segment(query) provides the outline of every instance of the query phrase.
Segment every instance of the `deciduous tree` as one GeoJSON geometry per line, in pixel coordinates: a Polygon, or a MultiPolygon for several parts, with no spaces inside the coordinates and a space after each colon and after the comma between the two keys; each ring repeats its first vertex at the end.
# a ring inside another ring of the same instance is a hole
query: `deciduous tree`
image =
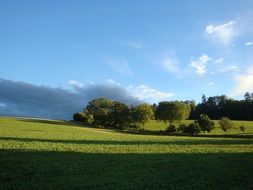
{"type": "Polygon", "coordinates": [[[170,125],[173,121],[178,121],[186,119],[189,117],[190,111],[191,110],[190,105],[187,104],[182,102],[177,101],[173,101],[169,102],[167,101],[163,101],[165,102],[160,102],[157,108],[156,113],[158,119],[163,121],[166,122],[170,121],[170,125]]]}

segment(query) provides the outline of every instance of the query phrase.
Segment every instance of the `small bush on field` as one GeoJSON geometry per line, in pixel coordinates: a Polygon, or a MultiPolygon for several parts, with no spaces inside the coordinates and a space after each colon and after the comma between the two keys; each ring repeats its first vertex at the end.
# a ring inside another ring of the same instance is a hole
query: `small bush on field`
{"type": "Polygon", "coordinates": [[[201,132],[202,130],[205,134],[205,131],[210,132],[214,129],[215,124],[207,115],[203,114],[201,114],[200,117],[201,118],[197,120],[198,123],[201,129],[201,132]]]}
{"type": "Polygon", "coordinates": [[[241,133],[245,133],[245,128],[242,124],[239,128],[241,132],[241,133]]]}
{"type": "Polygon", "coordinates": [[[180,132],[184,133],[186,128],[188,127],[187,124],[183,123],[182,123],[178,125],[180,126],[177,128],[178,133],[179,132],[180,132]]]}
{"type": "Polygon", "coordinates": [[[170,133],[168,134],[176,132],[176,130],[177,126],[173,124],[171,124],[167,127],[166,132],[166,133],[170,133]]]}
{"type": "Polygon", "coordinates": [[[233,124],[228,117],[223,117],[219,120],[219,124],[221,128],[224,132],[226,132],[233,127],[233,124]]]}
{"type": "Polygon", "coordinates": [[[199,124],[197,123],[199,122],[194,121],[196,122],[194,122],[190,124],[185,128],[184,133],[188,134],[193,136],[198,134],[200,132],[201,128],[199,124]]]}

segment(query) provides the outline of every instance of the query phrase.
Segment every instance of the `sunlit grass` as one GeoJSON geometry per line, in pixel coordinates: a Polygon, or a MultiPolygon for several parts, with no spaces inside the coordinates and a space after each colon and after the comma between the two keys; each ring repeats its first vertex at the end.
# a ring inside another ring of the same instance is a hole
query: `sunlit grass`
{"type": "MultiPolygon", "coordinates": [[[[234,124],[233,128],[229,130],[225,133],[220,127],[218,123],[218,120],[214,120],[215,124],[215,128],[214,129],[210,134],[241,134],[241,132],[239,128],[240,126],[244,126],[245,128],[245,134],[253,134],[253,121],[232,121],[233,125],[234,124]]],[[[163,123],[165,122],[153,120],[148,123],[145,128],[146,130],[155,131],[164,131],[168,127],[168,123],[163,123]]],[[[188,124],[194,121],[192,120],[186,120],[181,122],[181,123],[185,123],[188,124]]],[[[175,123],[178,124],[180,123],[175,123]]]]}
{"type": "MultiPolygon", "coordinates": [[[[85,189],[165,189],[169,188],[176,189],[248,189],[252,188],[253,168],[253,138],[235,138],[168,136],[147,135],[133,134],[117,131],[98,128],[87,127],[70,122],[49,120],[41,120],[0,118],[0,167],[1,171],[0,178],[1,189],[74,189],[78,188],[85,189]]],[[[165,126],[162,122],[151,121],[146,128],[150,130],[163,130],[165,126]]],[[[236,122],[246,126],[246,132],[252,132],[252,122],[236,122]]],[[[224,133],[218,129],[214,133],[224,133]]]]}

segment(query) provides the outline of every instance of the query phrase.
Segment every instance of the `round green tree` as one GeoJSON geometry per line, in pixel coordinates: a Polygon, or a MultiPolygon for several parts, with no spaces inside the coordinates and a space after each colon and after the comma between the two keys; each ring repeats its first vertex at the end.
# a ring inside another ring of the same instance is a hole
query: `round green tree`
{"type": "Polygon", "coordinates": [[[136,122],[142,125],[144,131],[145,124],[151,120],[154,116],[154,114],[153,110],[151,106],[145,103],[144,103],[140,105],[135,109],[135,110],[133,114],[134,114],[134,118],[136,122]]]}
{"type": "Polygon", "coordinates": [[[89,103],[86,108],[86,109],[89,113],[93,115],[94,120],[94,124],[97,125],[103,126],[105,127],[109,127],[110,125],[110,118],[109,116],[113,105],[113,101],[110,100],[106,98],[97,98],[99,99],[95,99],[90,102],[89,103]]]}
{"type": "Polygon", "coordinates": [[[161,120],[165,122],[169,122],[171,125],[173,121],[179,121],[184,120],[188,118],[191,110],[190,105],[187,104],[182,102],[177,101],[173,101],[167,102],[169,101],[163,101],[165,102],[160,102],[156,110],[156,115],[157,119],[161,120]]]}
{"type": "Polygon", "coordinates": [[[130,110],[126,104],[120,102],[114,101],[112,105],[112,107],[110,111],[109,117],[110,123],[112,128],[116,128],[121,129],[128,125],[129,119],[128,120],[130,110]]]}
{"type": "Polygon", "coordinates": [[[219,120],[219,124],[221,128],[224,132],[226,132],[233,127],[233,124],[231,120],[227,117],[223,117],[219,120]]]}
{"type": "Polygon", "coordinates": [[[202,130],[205,134],[206,131],[209,132],[214,129],[215,124],[207,115],[203,114],[201,114],[199,119],[197,121],[201,129],[201,132],[202,130]]]}

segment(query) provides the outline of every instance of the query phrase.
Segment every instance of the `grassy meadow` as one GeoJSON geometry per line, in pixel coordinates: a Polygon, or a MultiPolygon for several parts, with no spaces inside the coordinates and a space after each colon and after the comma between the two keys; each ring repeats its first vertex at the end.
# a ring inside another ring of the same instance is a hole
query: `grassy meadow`
{"type": "MultiPolygon", "coordinates": [[[[221,135],[231,134],[236,135],[241,135],[241,130],[240,132],[239,126],[244,126],[245,128],[245,135],[253,135],[253,121],[232,121],[233,125],[232,129],[230,129],[225,133],[220,127],[218,123],[218,120],[214,120],[215,124],[215,128],[209,133],[204,134],[207,135],[214,135],[212,136],[221,135]]],[[[169,125],[161,121],[152,120],[154,121],[151,121],[146,125],[145,130],[150,131],[165,131],[167,127],[169,125]]],[[[194,121],[192,120],[186,120],[182,122],[184,123],[189,124],[194,121]]],[[[201,135],[204,135],[202,132],[201,135]]]]}
{"type": "MultiPolygon", "coordinates": [[[[220,137],[214,135],[225,134],[218,127],[213,131],[214,137],[165,136],[132,134],[124,132],[82,126],[72,122],[49,120],[40,120],[20,118],[0,118],[0,189],[253,189],[253,138],[238,138],[220,137]]],[[[246,137],[253,133],[253,122],[236,121],[233,129],[227,133],[234,134],[241,134],[237,126],[244,124],[246,130],[246,137]]],[[[147,130],[154,131],[165,130],[165,124],[153,121],[146,126],[147,130]]]]}

